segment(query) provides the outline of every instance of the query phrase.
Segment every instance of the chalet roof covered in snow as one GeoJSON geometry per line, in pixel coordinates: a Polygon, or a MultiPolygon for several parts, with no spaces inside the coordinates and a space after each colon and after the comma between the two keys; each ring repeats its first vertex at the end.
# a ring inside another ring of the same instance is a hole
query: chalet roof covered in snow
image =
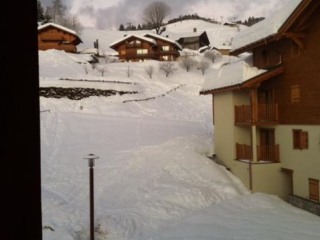
{"type": "Polygon", "coordinates": [[[279,31],[289,18],[295,11],[300,4],[306,0],[290,0],[286,6],[282,9],[270,17],[256,24],[249,28],[245,29],[235,36],[233,40],[232,47],[232,53],[245,47],[268,38],[276,36],[279,32],[279,31]]]}
{"type": "Polygon", "coordinates": [[[162,35],[159,35],[151,33],[147,33],[142,36],[147,37],[148,37],[148,36],[152,38],[156,38],[164,41],[169,42],[175,45],[181,50],[182,50],[182,46],[177,42],[169,38],[161,36],[162,35]]]}
{"type": "Polygon", "coordinates": [[[234,86],[244,83],[246,81],[266,72],[266,70],[262,70],[255,67],[250,66],[246,61],[242,60],[235,63],[229,64],[223,66],[212,74],[208,75],[207,76],[201,90],[201,93],[213,90],[234,86]]]}
{"type": "Polygon", "coordinates": [[[61,30],[77,36],[78,36],[76,32],[76,31],[70,29],[60,25],[53,23],[47,23],[38,27],[38,31],[41,30],[45,29],[46,28],[51,26],[55,28],[57,28],[61,30]]]}
{"type": "Polygon", "coordinates": [[[155,40],[144,36],[140,36],[132,34],[133,35],[129,35],[116,41],[112,43],[111,43],[109,47],[111,48],[122,42],[127,40],[128,39],[133,37],[138,39],[143,40],[147,42],[149,42],[155,45],[156,45],[156,41],[155,40]]]}

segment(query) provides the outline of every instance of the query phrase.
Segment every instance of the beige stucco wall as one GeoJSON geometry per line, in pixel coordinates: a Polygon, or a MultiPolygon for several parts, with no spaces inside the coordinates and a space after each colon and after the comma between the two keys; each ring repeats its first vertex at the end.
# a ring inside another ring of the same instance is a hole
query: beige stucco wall
{"type": "Polygon", "coordinates": [[[233,97],[232,92],[225,92],[227,93],[214,94],[214,123],[215,121],[214,130],[214,144],[215,154],[230,168],[235,157],[235,153],[234,136],[234,122],[233,97]]]}
{"type": "MultiPolygon", "coordinates": [[[[283,167],[294,171],[293,176],[293,193],[298,196],[305,198],[309,198],[309,178],[320,179],[320,126],[285,125],[271,126],[270,128],[275,128],[275,143],[280,145],[280,159],[281,163],[273,164],[252,164],[252,176],[253,192],[263,192],[277,195],[285,200],[291,189],[290,175],[281,171],[283,167]],[[309,133],[309,148],[306,150],[293,150],[293,129],[300,129],[309,133]]],[[[250,186],[250,179],[249,164],[235,161],[235,143],[246,144],[251,144],[251,130],[257,139],[257,144],[259,144],[259,127],[255,133],[254,128],[244,126],[240,127],[234,125],[234,105],[249,105],[249,96],[244,92],[227,92],[214,95],[215,142],[214,142],[216,154],[244,184],[249,190],[250,186]]]]}
{"type": "Polygon", "coordinates": [[[309,178],[312,178],[320,180],[320,126],[294,125],[280,125],[276,127],[275,136],[276,140],[280,145],[280,160],[284,168],[292,169],[294,171],[293,178],[294,194],[301,197],[305,198],[309,198],[309,178]],[[300,129],[308,132],[308,139],[309,145],[308,149],[300,150],[293,150],[293,136],[292,129],[300,129]]]}
{"type": "Polygon", "coordinates": [[[282,199],[286,200],[290,192],[290,180],[289,176],[285,173],[281,171],[282,163],[271,163],[269,164],[252,164],[252,174],[253,192],[262,192],[270,194],[277,195],[282,199]]]}
{"type": "Polygon", "coordinates": [[[234,105],[248,105],[249,101],[248,97],[246,93],[239,93],[228,92],[224,93],[214,94],[214,123],[215,121],[214,130],[215,128],[214,135],[215,140],[214,143],[215,153],[231,170],[244,184],[250,190],[249,171],[249,164],[235,161],[235,143],[250,144],[250,137],[251,131],[249,127],[239,127],[234,125],[234,105]]]}

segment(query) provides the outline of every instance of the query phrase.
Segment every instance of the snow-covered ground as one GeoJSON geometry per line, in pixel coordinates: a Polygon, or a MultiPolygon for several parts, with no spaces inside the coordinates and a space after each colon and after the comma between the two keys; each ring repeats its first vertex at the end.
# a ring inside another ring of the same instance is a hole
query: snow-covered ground
{"type": "Polygon", "coordinates": [[[53,50],[40,52],[40,87],[55,86],[69,88],[74,87],[138,91],[138,94],[116,95],[109,97],[91,97],[77,101],[66,99],[40,98],[41,110],[51,110],[41,114],[42,182],[44,240],[80,240],[88,239],[89,229],[89,209],[88,168],[87,161],[82,158],[92,152],[101,158],[96,160],[95,173],[95,203],[96,239],[120,240],[131,239],[147,240],[154,239],[195,239],[199,240],[214,239],[244,239],[249,240],[264,239],[273,240],[302,239],[311,240],[320,238],[320,218],[290,206],[274,196],[262,194],[251,194],[240,181],[224,168],[206,157],[213,154],[214,129],[212,123],[212,100],[210,96],[200,96],[199,92],[205,79],[225,62],[238,60],[234,58],[219,59],[202,75],[195,67],[189,72],[176,65],[177,70],[167,78],[159,69],[159,62],[149,61],[141,63],[108,63],[103,77],[97,70],[91,69],[86,73],[77,56],[53,50]],[[151,80],[144,70],[149,66],[154,66],[154,74],[151,80]],[[156,97],[147,101],[134,101],[123,103],[128,100],[138,100],[152,97],[156,97]],[[68,78],[80,81],[66,81],[59,78],[68,78]],[[128,66],[131,72],[131,77],[127,76],[128,66]]]}

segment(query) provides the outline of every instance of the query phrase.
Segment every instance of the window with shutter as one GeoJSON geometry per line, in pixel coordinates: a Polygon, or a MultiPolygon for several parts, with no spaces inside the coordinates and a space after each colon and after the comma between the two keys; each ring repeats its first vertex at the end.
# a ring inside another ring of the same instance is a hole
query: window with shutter
{"type": "Polygon", "coordinates": [[[296,103],[300,102],[300,86],[298,85],[294,85],[296,86],[292,86],[291,89],[291,101],[292,103],[296,103]]]}
{"type": "Polygon", "coordinates": [[[308,149],[308,132],[303,131],[300,129],[294,129],[293,132],[293,149],[297,149],[301,150],[304,149],[308,149]]]}
{"type": "Polygon", "coordinates": [[[319,202],[319,180],[309,178],[309,196],[310,200],[319,202]]]}

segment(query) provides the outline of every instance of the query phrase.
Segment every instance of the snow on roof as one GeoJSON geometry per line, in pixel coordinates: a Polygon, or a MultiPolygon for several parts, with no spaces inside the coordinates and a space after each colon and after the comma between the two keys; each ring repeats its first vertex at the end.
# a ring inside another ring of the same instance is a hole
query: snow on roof
{"type": "Polygon", "coordinates": [[[133,37],[149,42],[154,44],[155,45],[156,45],[156,41],[153,39],[142,36],[140,36],[132,34],[133,35],[129,35],[112,43],[109,46],[110,48],[115,45],[117,45],[117,44],[126,40],[132,37],[133,37]]]}
{"type": "Polygon", "coordinates": [[[294,11],[303,0],[290,0],[286,6],[279,11],[274,14],[270,17],[256,24],[249,28],[245,29],[238,34],[234,37],[232,47],[232,51],[246,46],[274,35],[278,33],[279,30],[294,11]]]}
{"type": "Polygon", "coordinates": [[[50,26],[53,26],[54,27],[70,33],[71,34],[78,36],[76,32],[75,31],[60,25],[53,23],[47,23],[38,27],[38,31],[46,28],[50,26]]]}
{"type": "Polygon", "coordinates": [[[172,43],[177,46],[180,50],[182,50],[182,46],[177,42],[169,38],[161,36],[156,34],[151,33],[147,33],[142,36],[148,36],[152,37],[168,42],[172,43]]]}
{"type": "Polygon", "coordinates": [[[250,66],[246,61],[240,59],[240,61],[230,64],[223,66],[212,74],[208,75],[207,76],[200,92],[213,90],[226,87],[237,85],[242,83],[267,71],[267,70],[258,69],[258,68],[250,66]]]}

